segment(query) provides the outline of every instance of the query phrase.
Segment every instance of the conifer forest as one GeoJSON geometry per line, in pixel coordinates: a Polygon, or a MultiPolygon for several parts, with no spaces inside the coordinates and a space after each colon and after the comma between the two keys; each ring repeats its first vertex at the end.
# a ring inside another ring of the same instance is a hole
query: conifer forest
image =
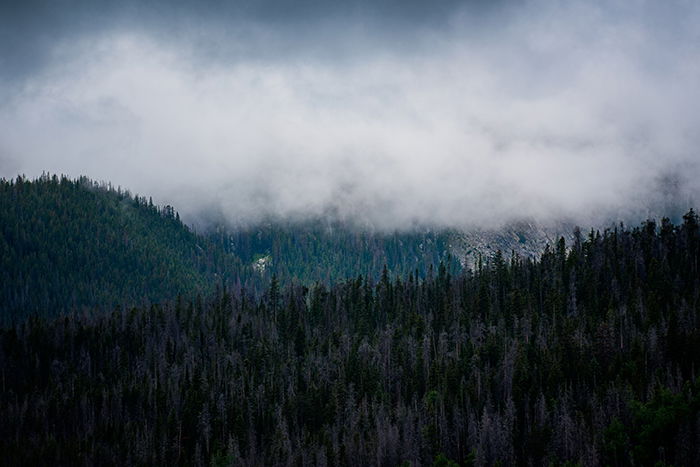
{"type": "Polygon", "coordinates": [[[700,0],[0,0],[0,467],[700,467],[700,0]]]}
{"type": "Polygon", "coordinates": [[[621,224],[604,230],[573,231],[570,242],[560,237],[535,258],[501,252],[465,269],[446,252],[443,233],[378,235],[344,232],[330,241],[312,228],[286,228],[273,246],[262,233],[197,233],[182,224],[172,208],[160,208],[141,198],[88,181],[50,178],[1,182],[0,237],[3,323],[0,334],[0,465],[442,465],[686,465],[700,465],[700,228],[698,216],[692,209],[675,223],[665,218],[630,227],[621,224]],[[259,255],[283,256],[287,247],[286,264],[273,261],[266,272],[254,267],[259,255]]]}

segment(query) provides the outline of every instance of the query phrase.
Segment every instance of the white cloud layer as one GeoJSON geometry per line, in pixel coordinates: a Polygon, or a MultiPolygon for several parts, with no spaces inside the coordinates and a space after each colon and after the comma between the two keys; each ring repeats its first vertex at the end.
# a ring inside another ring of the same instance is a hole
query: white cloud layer
{"type": "Polygon", "coordinates": [[[0,106],[0,176],[38,175],[43,171],[107,180],[176,207],[190,221],[202,220],[207,212],[223,214],[231,223],[254,222],[268,216],[305,217],[332,214],[389,229],[420,224],[493,227],[525,216],[545,221],[570,217],[582,222],[657,208],[669,196],[682,203],[698,199],[700,172],[700,49],[698,8],[689,3],[665,18],[642,1],[614,11],[582,2],[556,6],[535,2],[530,8],[505,10],[495,31],[470,31],[456,12],[449,28],[415,38],[415,51],[365,48],[349,57],[297,56],[233,60],[207,59],[186,41],[169,44],[153,35],[122,30],[57,45],[51,65],[27,79],[19,93],[0,106]]]}

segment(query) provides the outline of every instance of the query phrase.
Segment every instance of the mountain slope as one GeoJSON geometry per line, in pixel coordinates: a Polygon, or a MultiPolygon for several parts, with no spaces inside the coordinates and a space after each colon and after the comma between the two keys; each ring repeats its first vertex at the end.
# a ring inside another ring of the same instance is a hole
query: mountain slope
{"type": "Polygon", "coordinates": [[[450,257],[449,233],[445,231],[377,232],[337,222],[317,219],[312,221],[296,222],[291,221],[268,223],[247,228],[223,228],[209,235],[219,246],[248,264],[254,265],[254,270],[261,276],[269,278],[274,274],[282,281],[296,281],[304,283],[324,282],[329,283],[361,275],[378,281],[385,265],[392,275],[404,276],[417,272],[420,277],[427,276],[431,267],[435,269],[442,261],[455,269],[461,269],[457,259],[450,257]]]}
{"type": "Polygon", "coordinates": [[[0,320],[21,319],[31,314],[47,316],[89,308],[110,309],[117,305],[128,306],[173,300],[179,295],[207,294],[220,284],[242,285],[254,294],[263,291],[275,274],[282,283],[295,282],[308,285],[318,282],[328,283],[360,275],[377,281],[386,265],[390,274],[403,276],[417,272],[422,278],[442,262],[451,263],[453,270],[460,267],[456,260],[450,259],[446,232],[383,233],[358,230],[348,226],[320,221],[267,223],[248,228],[218,228],[206,234],[197,234],[182,223],[172,207],[158,207],[148,200],[83,178],[74,180],[43,175],[39,180],[0,180],[0,320]]]}
{"type": "Polygon", "coordinates": [[[474,270],[480,258],[485,261],[492,257],[499,251],[508,256],[513,252],[520,257],[536,259],[542,254],[547,245],[553,246],[563,236],[568,244],[574,240],[574,227],[572,223],[561,222],[550,225],[542,225],[535,222],[522,222],[508,224],[500,229],[483,230],[478,228],[451,232],[448,241],[450,252],[454,257],[458,258],[462,267],[474,270]]]}
{"type": "Polygon", "coordinates": [[[45,176],[31,183],[19,177],[16,181],[0,180],[0,309],[4,318],[20,318],[32,313],[52,315],[62,312],[89,307],[112,307],[118,304],[133,305],[143,301],[158,301],[174,298],[179,295],[214,289],[218,274],[232,273],[237,267],[235,258],[225,255],[184,225],[171,207],[159,208],[146,200],[121,191],[101,186],[84,178],[74,181],[64,178],[45,176]]]}
{"type": "Polygon", "coordinates": [[[700,378],[700,229],[698,216],[689,211],[681,225],[648,222],[634,229],[623,228],[577,237],[568,248],[562,241],[535,260],[504,261],[500,256],[475,271],[452,275],[443,266],[425,280],[382,277],[375,285],[356,279],[312,287],[273,285],[256,300],[240,289],[225,289],[203,300],[55,320],[36,320],[0,330],[0,450],[6,465],[41,465],[50,460],[62,465],[450,465],[449,459],[463,465],[700,465],[700,378]]]}
{"type": "Polygon", "coordinates": [[[549,227],[523,222],[495,230],[468,230],[428,229],[399,232],[377,231],[327,219],[301,221],[279,220],[246,227],[217,227],[199,235],[182,223],[172,207],[158,207],[148,200],[83,178],[76,180],[46,176],[34,181],[19,178],[13,181],[0,180],[0,320],[24,317],[36,313],[47,316],[88,308],[110,309],[117,305],[129,306],[172,300],[181,295],[207,294],[220,284],[242,286],[255,294],[263,292],[274,275],[282,284],[295,283],[309,286],[317,282],[328,284],[360,275],[374,281],[379,280],[386,265],[389,275],[405,277],[415,274],[425,278],[443,262],[452,273],[475,268],[480,258],[486,262],[501,250],[506,258],[513,252],[522,257],[538,258],[547,244],[552,245],[562,236],[571,244],[573,227],[563,223],[549,227]]]}

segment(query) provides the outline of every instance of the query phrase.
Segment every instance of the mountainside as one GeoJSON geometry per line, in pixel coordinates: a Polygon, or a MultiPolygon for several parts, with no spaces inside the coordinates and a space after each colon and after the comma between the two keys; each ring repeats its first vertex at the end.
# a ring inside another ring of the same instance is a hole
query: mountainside
{"type": "Polygon", "coordinates": [[[417,273],[420,278],[426,277],[443,262],[452,273],[474,268],[494,257],[499,250],[507,258],[513,252],[521,257],[538,258],[547,245],[554,245],[562,236],[571,244],[574,226],[564,223],[545,228],[533,222],[521,222],[496,230],[417,230],[405,232],[376,231],[326,219],[268,222],[248,227],[217,227],[199,235],[181,222],[173,207],[157,207],[147,199],[83,178],[77,180],[44,176],[34,182],[23,179],[0,181],[0,319],[20,318],[35,313],[47,316],[84,309],[110,309],[117,305],[129,306],[173,300],[179,295],[189,297],[199,293],[205,295],[224,284],[241,286],[257,294],[263,292],[274,275],[282,284],[295,283],[307,285],[322,282],[328,285],[340,280],[361,276],[377,281],[386,267],[391,277],[404,277],[417,273]]]}
{"type": "Polygon", "coordinates": [[[459,262],[450,258],[446,233],[373,233],[321,222],[270,223],[249,228],[222,228],[200,235],[183,224],[172,206],[158,207],[147,199],[82,178],[77,180],[44,176],[37,180],[0,180],[0,320],[20,319],[31,314],[54,316],[60,313],[96,308],[110,309],[117,305],[128,307],[144,303],[174,300],[179,295],[189,297],[199,293],[206,295],[222,284],[244,286],[253,293],[261,293],[274,275],[283,283],[327,283],[361,275],[377,281],[385,265],[392,275],[405,275],[417,272],[421,278],[443,262],[458,270],[459,262]]]}
{"type": "Polygon", "coordinates": [[[325,221],[267,223],[248,228],[219,228],[200,235],[183,224],[174,209],[88,180],[44,176],[38,180],[0,181],[0,435],[0,451],[9,465],[40,465],[45,458],[59,464],[138,465],[400,465],[449,465],[452,460],[464,465],[655,465],[697,465],[700,461],[700,380],[697,375],[700,355],[700,225],[692,209],[678,223],[648,221],[633,229],[622,227],[560,236],[566,225],[545,228],[534,224],[516,224],[501,230],[376,232],[325,221]]]}
{"type": "Polygon", "coordinates": [[[247,264],[251,264],[258,275],[269,278],[274,274],[283,282],[294,281],[309,284],[319,281],[327,284],[361,275],[377,281],[385,268],[393,275],[405,276],[417,272],[420,277],[425,276],[442,262],[457,270],[461,268],[457,257],[451,256],[449,231],[386,232],[363,230],[351,225],[318,219],[310,221],[288,222],[271,222],[247,228],[220,228],[208,236],[224,250],[238,257],[247,264]]]}
{"type": "Polygon", "coordinates": [[[569,244],[574,240],[574,224],[561,222],[551,226],[543,226],[533,222],[512,223],[500,229],[428,229],[400,232],[374,231],[336,222],[316,220],[304,222],[276,222],[243,229],[220,228],[218,233],[209,235],[225,250],[238,256],[263,276],[275,274],[280,278],[301,278],[305,282],[323,281],[327,283],[361,275],[377,280],[385,264],[393,275],[405,276],[417,271],[420,278],[443,262],[454,272],[464,269],[475,269],[479,261],[488,262],[500,251],[508,258],[512,253],[524,258],[538,258],[548,245],[552,246],[563,237],[569,244]]]}
{"type": "Polygon", "coordinates": [[[570,223],[561,222],[550,226],[545,226],[532,222],[516,222],[495,230],[473,229],[457,231],[451,231],[449,238],[449,249],[452,255],[458,259],[462,267],[469,269],[476,267],[480,259],[486,261],[501,251],[503,255],[509,256],[513,253],[524,258],[538,258],[542,253],[547,245],[553,246],[562,237],[569,243],[573,242],[575,226],[570,223]]]}
{"type": "Polygon", "coordinates": [[[101,186],[84,178],[74,181],[63,178],[45,176],[32,182],[19,178],[15,181],[0,180],[0,308],[4,319],[21,318],[33,313],[50,315],[87,308],[111,308],[119,304],[131,306],[147,301],[160,301],[194,293],[213,291],[218,276],[235,273],[239,266],[235,259],[214,248],[212,244],[186,227],[171,207],[158,208],[144,198],[134,197],[124,192],[101,186]]]}
{"type": "Polygon", "coordinates": [[[245,289],[221,290],[205,299],[49,321],[38,319],[0,330],[0,449],[7,465],[42,465],[48,458],[61,465],[445,465],[611,465],[700,465],[700,230],[696,214],[689,212],[682,225],[646,223],[635,229],[615,229],[557,243],[537,260],[498,256],[480,268],[454,275],[441,266],[428,279],[382,277],[375,285],[364,279],[343,280],[331,285],[281,287],[275,282],[256,300],[245,289]]]}
{"type": "Polygon", "coordinates": [[[524,258],[538,258],[547,245],[553,246],[562,236],[570,244],[573,240],[573,226],[566,223],[545,227],[533,222],[521,222],[496,230],[427,229],[401,232],[376,231],[326,219],[267,222],[248,227],[215,227],[204,233],[197,233],[181,222],[173,207],[157,207],[147,199],[82,178],[77,180],[44,176],[37,180],[0,181],[0,319],[21,318],[34,313],[46,316],[89,308],[110,309],[117,305],[129,306],[173,300],[178,296],[208,295],[217,287],[226,284],[245,288],[256,295],[265,290],[274,275],[281,284],[296,283],[309,286],[317,282],[329,285],[338,281],[361,276],[377,282],[385,267],[391,277],[414,275],[425,278],[443,262],[452,274],[490,260],[500,251],[506,259],[513,253],[524,258]]]}

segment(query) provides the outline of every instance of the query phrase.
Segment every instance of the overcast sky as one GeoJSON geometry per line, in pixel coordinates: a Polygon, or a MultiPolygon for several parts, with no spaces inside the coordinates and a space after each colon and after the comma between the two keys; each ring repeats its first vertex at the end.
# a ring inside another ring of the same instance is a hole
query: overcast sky
{"type": "Polygon", "coordinates": [[[109,181],[176,207],[191,223],[217,212],[233,223],[253,222],[269,216],[306,217],[330,214],[390,228],[424,224],[447,226],[492,226],[526,217],[542,221],[570,218],[583,222],[696,202],[700,187],[700,1],[494,1],[490,2],[320,1],[58,1],[3,3],[0,7],[0,177],[37,176],[44,171],[109,181]]]}

